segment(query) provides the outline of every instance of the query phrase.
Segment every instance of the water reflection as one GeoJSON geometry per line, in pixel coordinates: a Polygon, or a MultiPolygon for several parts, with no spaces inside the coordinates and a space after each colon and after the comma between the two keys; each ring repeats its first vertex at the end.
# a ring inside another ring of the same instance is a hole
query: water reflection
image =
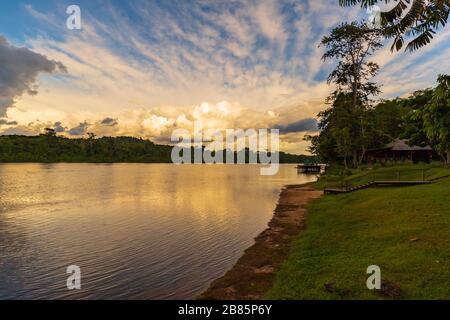
{"type": "Polygon", "coordinates": [[[255,236],[266,227],[275,206],[280,187],[285,184],[311,181],[314,177],[299,176],[292,165],[281,166],[278,176],[259,176],[259,166],[183,166],[144,164],[2,164],[0,168],[0,299],[22,298],[56,299],[181,299],[194,297],[208,286],[209,282],[223,274],[239,257],[245,248],[251,245],[255,236]],[[66,267],[73,264],[82,267],[82,291],[67,291],[66,286],[66,267]]]}

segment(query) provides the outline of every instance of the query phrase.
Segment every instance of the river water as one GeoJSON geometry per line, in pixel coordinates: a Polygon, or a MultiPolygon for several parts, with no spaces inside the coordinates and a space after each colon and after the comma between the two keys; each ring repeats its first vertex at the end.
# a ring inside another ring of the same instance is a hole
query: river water
{"type": "Polygon", "coordinates": [[[193,299],[209,286],[210,282],[224,274],[253,242],[254,237],[264,230],[272,216],[282,185],[303,183],[315,180],[314,176],[298,175],[294,165],[281,165],[279,173],[274,176],[261,176],[258,165],[194,165],[178,166],[167,164],[0,164],[0,299],[193,299]],[[81,290],[68,290],[66,284],[68,276],[67,269],[71,264],[81,267],[81,290]]]}

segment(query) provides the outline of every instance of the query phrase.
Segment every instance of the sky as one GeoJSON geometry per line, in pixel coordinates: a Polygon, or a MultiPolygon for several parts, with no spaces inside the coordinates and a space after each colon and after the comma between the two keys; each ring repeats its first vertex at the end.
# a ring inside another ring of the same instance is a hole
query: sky
{"type": "MultiPolygon", "coordinates": [[[[308,145],[303,139],[304,135],[317,133],[317,114],[326,107],[325,98],[333,89],[325,82],[334,62],[324,63],[321,59],[324,49],[318,46],[321,38],[341,22],[367,18],[369,14],[359,7],[339,8],[337,0],[241,0],[131,0],[127,1],[113,0],[32,0],[24,1],[0,0],[0,134],[38,134],[45,127],[52,127],[61,135],[78,138],[91,131],[100,136],[130,135],[149,139],[166,144],[175,128],[193,128],[194,121],[202,121],[204,127],[218,129],[281,128],[281,150],[294,153],[305,153],[308,145]],[[68,30],[66,8],[74,3],[81,8],[81,30],[68,30]]],[[[450,32],[448,27],[439,32],[429,46],[412,54],[404,52],[390,53],[390,42],[371,59],[381,65],[381,71],[375,80],[383,85],[380,97],[385,99],[406,95],[416,90],[434,86],[438,74],[450,71],[450,32]]]]}

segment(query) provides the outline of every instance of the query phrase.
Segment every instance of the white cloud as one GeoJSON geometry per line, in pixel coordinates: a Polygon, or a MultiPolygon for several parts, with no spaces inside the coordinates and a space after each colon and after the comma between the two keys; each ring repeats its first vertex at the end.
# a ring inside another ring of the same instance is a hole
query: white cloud
{"type": "MultiPolygon", "coordinates": [[[[178,5],[176,16],[154,3],[134,1],[129,4],[145,25],[138,27],[113,7],[111,3],[106,3],[103,13],[107,19],[84,17],[82,32],[58,31],[58,37],[53,37],[47,32],[26,40],[28,48],[66,65],[70,74],[64,79],[41,78],[39,96],[24,95],[18,100],[15,108],[8,109],[8,118],[18,121],[23,127],[30,123],[51,124],[60,121],[64,127],[73,128],[86,121],[92,125],[88,128],[100,135],[133,135],[147,137],[167,136],[174,127],[191,127],[194,120],[201,119],[212,127],[227,128],[241,127],[248,128],[269,127],[274,124],[286,124],[314,116],[325,107],[324,100],[331,90],[324,80],[324,75],[332,68],[332,64],[323,64],[321,60],[323,48],[318,48],[319,39],[334,25],[344,20],[353,20],[362,11],[358,7],[342,9],[326,0],[302,1],[283,1],[265,0],[259,1],[227,2],[220,11],[202,11],[199,6],[178,5]],[[99,124],[106,117],[118,119],[119,124],[110,128],[99,124]]],[[[443,56],[423,57],[448,41],[448,37],[440,35],[431,45],[416,55],[392,55],[387,51],[382,51],[373,58],[387,66],[379,76],[387,95],[433,82],[439,67],[448,68],[448,62],[436,63],[443,56]],[[420,70],[420,76],[408,83],[408,65],[417,65],[415,70],[420,70]]],[[[26,10],[35,18],[51,26],[50,16],[27,6],[26,10]]],[[[291,141],[289,148],[300,145],[291,141]]],[[[448,48],[441,48],[443,53],[448,52],[448,48]]]]}
{"type": "Polygon", "coordinates": [[[253,10],[254,14],[254,18],[261,31],[264,36],[273,41],[278,40],[282,41],[285,37],[285,34],[283,26],[283,18],[279,11],[278,6],[279,2],[274,0],[265,0],[263,1],[258,1],[256,6],[253,10]]]}

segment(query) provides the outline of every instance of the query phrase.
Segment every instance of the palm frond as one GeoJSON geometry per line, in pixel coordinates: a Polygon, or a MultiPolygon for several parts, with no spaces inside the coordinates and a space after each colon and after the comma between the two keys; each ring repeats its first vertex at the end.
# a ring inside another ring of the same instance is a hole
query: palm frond
{"type": "Polygon", "coordinates": [[[364,8],[374,5],[381,2],[389,3],[395,1],[396,5],[389,11],[381,14],[383,26],[382,30],[385,37],[395,39],[390,50],[401,50],[407,37],[415,37],[407,46],[407,51],[414,51],[428,44],[433,38],[433,34],[440,28],[446,26],[450,12],[450,0],[383,0],[339,0],[339,4],[346,7],[359,4],[364,8]]]}
{"type": "MultiPolygon", "coordinates": [[[[361,7],[365,8],[376,4],[381,0],[339,0],[339,5],[344,7],[353,6],[359,3],[361,3],[361,7]]],[[[386,3],[388,3],[391,1],[389,0],[385,0],[386,3]]]]}
{"type": "Polygon", "coordinates": [[[409,0],[403,1],[404,0],[399,0],[398,4],[388,12],[382,12],[381,14],[382,18],[385,23],[392,23],[396,20],[400,18],[408,7],[407,3],[409,3],[409,0]]]}
{"type": "Polygon", "coordinates": [[[433,38],[434,31],[432,30],[427,30],[413,40],[409,42],[406,48],[407,51],[412,52],[417,50],[429,44],[433,38]]]}

